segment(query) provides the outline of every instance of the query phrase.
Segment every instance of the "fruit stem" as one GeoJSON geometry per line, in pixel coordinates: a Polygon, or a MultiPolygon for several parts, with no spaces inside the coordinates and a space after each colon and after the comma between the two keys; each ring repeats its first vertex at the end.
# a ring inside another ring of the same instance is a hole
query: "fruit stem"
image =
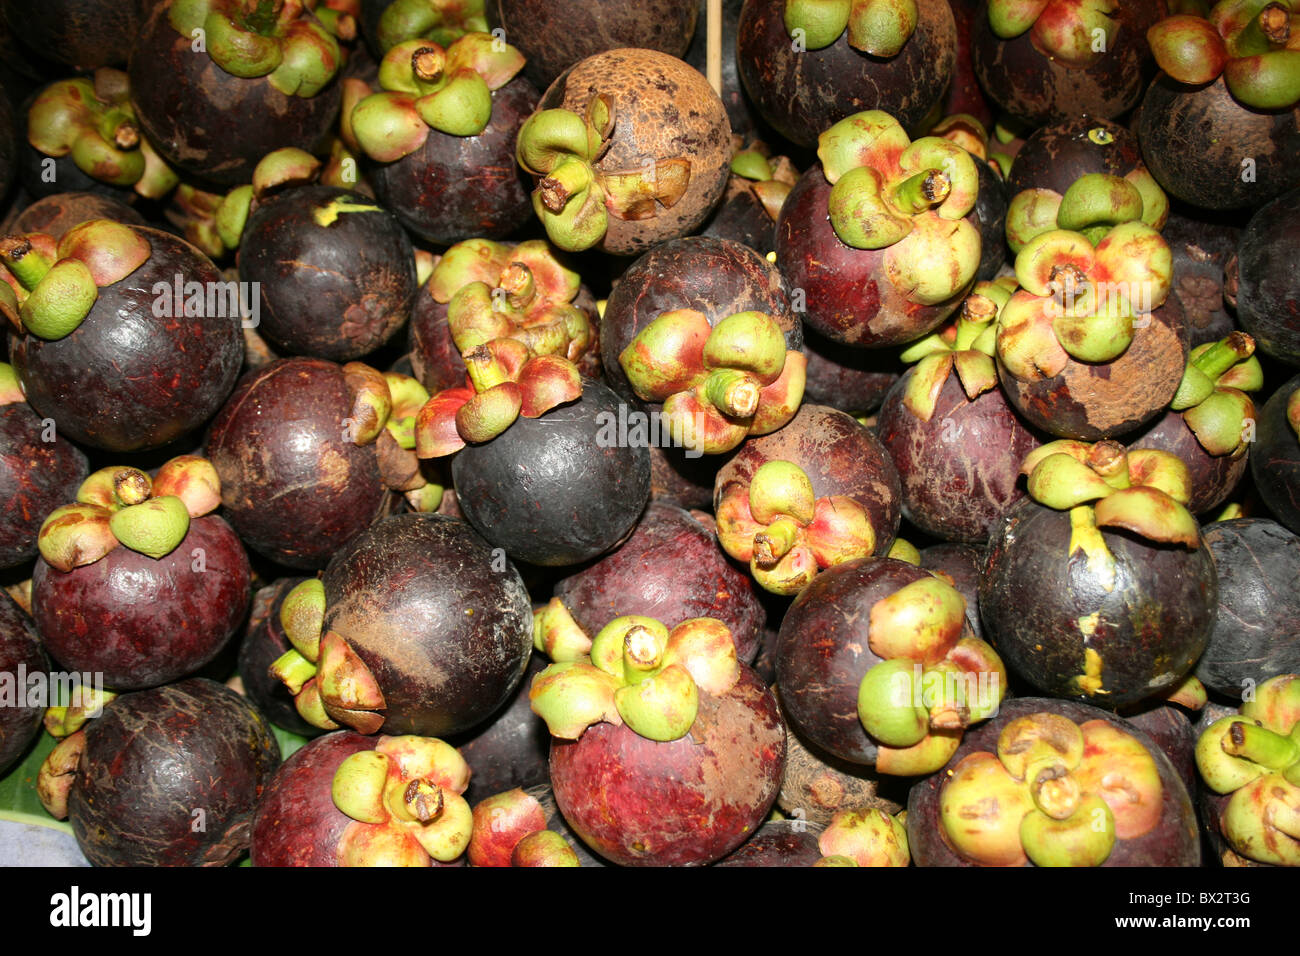
{"type": "Polygon", "coordinates": [[[403,804],[412,817],[422,823],[428,823],[436,819],[442,812],[444,805],[444,795],[442,789],[427,779],[416,779],[410,781],[403,794],[403,804]]]}
{"type": "Polygon", "coordinates": [[[1257,725],[1245,722],[1235,722],[1223,736],[1221,745],[1225,753],[1273,770],[1281,770],[1294,764],[1300,756],[1300,747],[1291,739],[1257,725]]]}
{"type": "Polygon", "coordinates": [[[511,308],[522,310],[532,303],[536,295],[535,281],[530,269],[522,262],[511,262],[502,272],[498,280],[497,286],[505,291],[511,308]]]}
{"type": "Polygon", "coordinates": [[[414,76],[417,80],[427,83],[436,83],[442,79],[446,63],[446,56],[444,51],[435,47],[420,47],[413,52],[411,58],[411,65],[414,76]]]}
{"type": "Polygon", "coordinates": [[[29,240],[19,236],[11,236],[0,239],[0,257],[9,270],[27,290],[31,290],[37,285],[53,265],[37,251],[29,240]]]}
{"type": "Polygon", "coordinates": [[[641,678],[647,677],[658,668],[662,660],[662,649],[658,640],[652,631],[641,625],[636,625],[628,630],[624,637],[624,673],[629,682],[635,683],[641,678]]]}
{"type": "Polygon", "coordinates": [[[1290,36],[1290,13],[1281,3],[1273,2],[1265,6],[1261,11],[1257,19],[1258,26],[1265,39],[1275,46],[1284,46],[1288,43],[1290,36]]]}
{"type": "Polygon", "coordinates": [[[561,161],[549,175],[539,181],[538,186],[542,203],[548,211],[558,214],[564,209],[570,199],[588,189],[592,181],[592,173],[586,163],[577,160],[561,161]]]}
{"type": "Polygon", "coordinates": [[[481,345],[465,353],[462,357],[467,369],[468,374],[476,391],[482,393],[497,385],[510,380],[504,366],[486,345],[481,345]]]}
{"type": "Polygon", "coordinates": [[[733,369],[718,369],[711,373],[704,386],[705,397],[709,403],[726,415],[737,418],[751,418],[758,409],[761,389],[757,382],[747,373],[733,369]]]}
{"type": "Polygon", "coordinates": [[[1118,491],[1130,487],[1130,475],[1127,457],[1124,446],[1112,440],[1104,440],[1096,442],[1089,451],[1088,464],[1096,474],[1118,491]]]}
{"type": "Polygon", "coordinates": [[[300,693],[303,687],[317,672],[317,666],[309,660],[296,649],[289,649],[270,666],[270,673],[287,686],[291,694],[296,695],[300,693]]]}
{"type": "Polygon", "coordinates": [[[767,528],[755,534],[753,560],[761,568],[770,569],[776,566],[781,560],[797,543],[799,532],[799,526],[792,518],[783,516],[770,524],[767,528]]]}
{"type": "Polygon", "coordinates": [[[1045,814],[1055,820],[1065,820],[1072,816],[1078,808],[1081,792],[1077,782],[1062,765],[1053,763],[1030,768],[1029,778],[1032,782],[1030,788],[1035,805],[1045,814]]]}
{"type": "Polygon", "coordinates": [[[940,169],[927,169],[906,179],[895,188],[893,194],[894,204],[905,213],[911,215],[918,214],[940,204],[946,200],[951,190],[950,178],[940,169]]]}
{"type": "Polygon", "coordinates": [[[1254,353],[1255,343],[1252,337],[1242,331],[1234,331],[1225,338],[1213,344],[1193,360],[1192,364],[1212,381],[1216,380],[1238,362],[1248,358],[1254,353]]]}

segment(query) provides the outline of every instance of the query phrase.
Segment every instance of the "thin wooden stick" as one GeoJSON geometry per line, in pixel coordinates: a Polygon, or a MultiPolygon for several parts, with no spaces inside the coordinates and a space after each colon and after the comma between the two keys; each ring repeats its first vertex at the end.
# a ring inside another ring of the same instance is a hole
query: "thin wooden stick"
{"type": "Polygon", "coordinates": [[[708,0],[707,13],[706,78],[717,94],[721,97],[722,91],[722,43],[723,23],[722,0],[708,0]]]}

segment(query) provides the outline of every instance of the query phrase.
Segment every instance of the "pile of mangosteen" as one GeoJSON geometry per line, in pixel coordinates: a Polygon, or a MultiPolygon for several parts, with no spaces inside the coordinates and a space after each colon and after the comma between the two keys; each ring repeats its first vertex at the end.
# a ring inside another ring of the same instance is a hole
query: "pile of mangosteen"
{"type": "Polygon", "coordinates": [[[0,0],[0,303],[7,348],[0,366],[0,790],[0,825],[50,829],[93,866],[1300,866],[1300,0],[46,0],[0,0]]]}

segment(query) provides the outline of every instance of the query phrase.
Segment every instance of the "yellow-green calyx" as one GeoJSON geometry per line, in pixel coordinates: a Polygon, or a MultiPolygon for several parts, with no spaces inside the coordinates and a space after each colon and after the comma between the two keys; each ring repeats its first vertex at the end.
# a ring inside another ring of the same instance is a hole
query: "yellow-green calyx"
{"type": "Polygon", "coordinates": [[[469,783],[470,768],[455,748],[436,738],[412,736],[380,736],[373,750],[358,751],[344,759],[333,776],[331,794],[335,806],[352,820],[338,841],[339,866],[429,866],[431,861],[449,862],[461,856],[469,845],[473,828],[473,813],[462,795],[469,783]]]}
{"type": "Polygon", "coordinates": [[[99,290],[127,277],[150,258],[151,244],[139,231],[111,220],[90,220],[71,229],[58,241],[43,232],[0,238],[0,309],[17,329],[47,340],[62,339],[79,328],[99,297],[99,290]]]}
{"type": "Polygon", "coordinates": [[[334,78],[342,63],[341,51],[333,34],[300,0],[176,0],[168,10],[169,23],[188,42],[201,29],[207,53],[216,65],[229,74],[246,79],[265,77],[272,87],[288,96],[313,97],[334,78]]]}
{"type": "Polygon", "coordinates": [[[913,302],[930,305],[946,301],[972,284],[982,252],[978,229],[966,218],[973,211],[978,193],[978,174],[973,157],[955,142],[933,135],[912,142],[893,116],[875,109],[851,116],[830,127],[819,138],[818,154],[827,181],[832,184],[828,208],[831,223],[841,242],[858,249],[885,250],[887,268],[895,284],[913,302]]]}
{"type": "Polygon", "coordinates": [[[647,402],[663,402],[663,414],[675,442],[699,453],[716,454],[736,448],[747,436],[768,434],[790,422],[803,398],[807,360],[801,352],[787,349],[781,326],[767,314],[754,311],[732,314],[712,326],[704,313],[688,308],[663,313],[640,331],[619,356],[619,363],[638,397],[647,402]]]}
{"type": "Polygon", "coordinates": [[[445,48],[436,42],[414,39],[394,45],[385,55],[379,69],[379,82],[383,91],[365,97],[354,105],[348,117],[348,130],[361,149],[374,161],[394,162],[422,147],[431,130],[457,137],[478,136],[490,122],[492,110],[492,92],[507,84],[522,68],[525,60],[520,52],[485,32],[465,34],[445,48]]]}
{"type": "Polygon", "coordinates": [[[1073,530],[1068,553],[1082,551],[1104,582],[1114,582],[1114,559],[1098,528],[1119,527],[1160,543],[1177,544],[1193,550],[1200,546],[1199,526],[1186,507],[1191,495],[1190,475],[1184,462],[1166,451],[1143,449],[1127,451],[1117,442],[1106,440],[1091,444],[1064,438],[1041,446],[1026,456],[1020,473],[1028,476],[1028,492],[1035,501],[1050,508],[1070,512],[1073,530]]]}
{"type": "Polygon", "coordinates": [[[583,115],[561,108],[537,111],[524,122],[517,139],[516,156],[520,165],[538,180],[532,196],[534,208],[553,244],[566,251],[581,251],[597,245],[605,238],[609,215],[632,222],[656,217],[660,208],[671,208],[684,194],[690,182],[691,162],[687,157],[651,157],[639,168],[624,170],[597,169],[595,165],[606,151],[617,120],[613,99],[604,94],[592,96],[583,115]]]}
{"type": "MultiPolygon", "coordinates": [[[[671,630],[657,620],[640,616],[624,616],[611,621],[591,640],[589,654],[578,654],[574,641],[567,642],[564,659],[552,664],[534,679],[530,692],[531,709],[545,721],[552,736],[576,740],[588,726],[596,722],[625,723],[637,734],[656,741],[673,741],[688,733],[695,720],[703,694],[717,697],[729,691],[740,677],[740,667],[729,628],[714,618],[697,618],[686,621],[671,630]]],[[[555,608],[549,607],[538,615],[556,616],[555,608]]]]}
{"type": "Polygon", "coordinates": [[[955,369],[967,398],[973,402],[980,394],[998,387],[997,371],[993,356],[995,350],[997,318],[1015,290],[1014,280],[1009,278],[978,283],[964,302],[957,319],[940,330],[913,343],[900,356],[904,362],[916,363],[904,391],[903,405],[924,422],[931,420],[941,389],[955,369]]]}
{"type": "Polygon", "coordinates": [[[1158,66],[1174,80],[1199,87],[1222,76],[1233,97],[1251,109],[1266,111],[1291,109],[1300,99],[1300,9],[1293,0],[1222,0],[1208,11],[1208,18],[1186,12],[1163,19],[1148,30],[1147,39],[1158,66]]]}
{"type": "Polygon", "coordinates": [[[98,560],[120,545],[158,560],[175,550],[187,535],[191,518],[208,514],[220,504],[220,482],[214,467],[205,459],[193,456],[180,456],[165,463],[152,481],[145,472],[126,466],[107,467],[93,473],[79,486],[76,502],[51,511],[38,533],[38,548],[42,558],[54,569],[67,572],[98,560]]]}
{"type": "Polygon", "coordinates": [[[1078,724],[1046,711],[1011,720],[999,735],[996,752],[981,751],[967,755],[950,772],[940,792],[940,821],[950,846],[965,859],[986,866],[1014,866],[1032,862],[1038,866],[1099,866],[1109,858],[1117,841],[1137,838],[1151,832],[1162,816],[1163,785],[1155,759],[1137,739],[1104,719],[1078,724]]]}
{"type": "Polygon", "coordinates": [[[818,847],[824,857],[848,858],[857,866],[891,867],[906,867],[911,862],[905,826],[901,818],[905,811],[897,816],[891,816],[881,809],[837,810],[828,826],[818,837],[818,847]]]}
{"type": "MultiPolygon", "coordinates": [[[[314,643],[310,623],[300,621],[298,629],[290,638],[294,646],[271,665],[270,672],[286,686],[294,697],[295,707],[304,720],[320,729],[333,730],[345,725],[363,734],[378,733],[384,722],[385,698],[372,672],[344,639],[332,630],[321,634],[317,626],[314,643]]],[[[305,606],[316,599],[308,594],[301,600],[305,606]]],[[[285,603],[297,595],[291,591],[285,603]]],[[[299,588],[312,582],[304,582],[299,588]]]]}
{"type": "Polygon", "coordinates": [[[91,719],[99,715],[104,707],[119,695],[113,692],[82,685],[71,704],[48,707],[43,718],[43,725],[49,734],[57,739],[62,739],[76,733],[91,719]]]}
{"type": "Polygon", "coordinates": [[[1015,271],[1021,288],[1004,307],[998,324],[997,355],[1009,374],[1018,380],[1030,382],[1059,375],[1072,358],[1080,362],[1107,363],[1124,354],[1140,328],[1151,321],[1145,317],[1165,303],[1171,288],[1172,252],[1158,232],[1142,222],[1128,222],[1109,229],[1096,245],[1083,233],[1057,229],[1040,234],[1028,242],[1016,256],[1015,271]]]}
{"type": "Polygon", "coordinates": [[[732,481],[721,491],[716,508],[718,540],[729,556],[748,564],[756,581],[772,593],[790,595],[798,593],[823,568],[873,554],[878,540],[867,508],[849,496],[835,495],[817,497],[807,474],[793,462],[773,460],[760,465],[748,484],[732,481]]]}
{"type": "Polygon", "coordinates": [[[467,33],[488,32],[489,26],[485,15],[483,0],[394,0],[385,9],[380,19],[377,42],[381,50],[385,52],[405,41],[418,39],[429,40],[446,47],[467,33]]]}
{"type": "Polygon", "coordinates": [[[1278,675],[1255,688],[1254,698],[1243,703],[1240,715],[1222,718],[1209,726],[1198,739],[1195,752],[1198,769],[1205,784],[1217,794],[1231,794],[1219,823],[1222,834],[1236,852],[1258,862],[1290,866],[1300,865],[1300,674],[1278,675]]]}
{"type": "Polygon", "coordinates": [[[1070,3],[1059,0],[989,0],[988,7],[989,24],[995,35],[1004,40],[1014,39],[1029,30],[1032,44],[1041,53],[1069,68],[1086,69],[1097,63],[1112,47],[1119,29],[1119,0],[1076,0],[1070,3]]]}
{"type": "Polygon", "coordinates": [[[907,776],[931,773],[949,760],[960,743],[962,730],[995,714],[1006,692],[1006,669],[991,645],[967,634],[964,597],[950,584],[936,576],[925,576],[875,602],[869,613],[868,646],[879,661],[869,668],[859,684],[857,707],[860,723],[878,747],[876,770],[886,774],[907,776]]]}
{"type": "Polygon", "coordinates": [[[1009,246],[1017,255],[1034,237],[1055,230],[1077,231],[1096,243],[1111,229],[1125,222],[1141,222],[1158,231],[1164,227],[1170,209],[1168,198],[1145,166],[1139,166],[1123,177],[1102,173],[1093,173],[1082,176],[1069,187],[1064,195],[1042,187],[1024,190],[1013,197],[1008,207],[1005,231],[1009,246]]]}
{"type": "Polygon", "coordinates": [[[58,81],[42,90],[28,110],[27,141],[43,155],[56,158],[69,157],[80,171],[93,179],[118,187],[131,187],[147,198],[159,198],[177,184],[177,177],[161,160],[140,133],[131,103],[127,74],[120,70],[101,68],[90,77],[80,77],[58,81]]]}
{"type": "Polygon", "coordinates": [[[788,33],[807,50],[817,50],[832,45],[847,29],[849,46],[873,56],[886,58],[897,55],[915,31],[919,16],[916,0],[786,0],[784,7],[784,22],[788,33]]]}
{"type": "Polygon", "coordinates": [[[1254,403],[1246,392],[1259,390],[1263,384],[1262,368],[1254,355],[1255,343],[1252,337],[1240,331],[1235,331],[1219,342],[1201,344],[1192,350],[1182,379],[1170,407],[1182,413],[1184,420],[1206,452],[1212,455],[1238,458],[1245,454],[1248,446],[1246,423],[1256,418],[1254,403]]]}

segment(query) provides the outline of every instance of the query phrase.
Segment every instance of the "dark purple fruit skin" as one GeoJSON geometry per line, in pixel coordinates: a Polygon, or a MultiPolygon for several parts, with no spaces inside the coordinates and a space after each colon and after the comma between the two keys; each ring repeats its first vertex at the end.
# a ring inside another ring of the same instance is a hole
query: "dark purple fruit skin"
{"type": "Polygon", "coordinates": [[[1248,468],[1248,455],[1244,453],[1235,459],[1230,455],[1214,456],[1207,453],[1187,424],[1182,413],[1171,409],[1136,437],[1129,436],[1127,443],[1130,448],[1154,449],[1169,452],[1184,462],[1190,472],[1192,493],[1187,507],[1194,514],[1203,514],[1214,509],[1226,501],[1236,488],[1248,468]]]}
{"type": "Polygon", "coordinates": [[[720,867],[805,867],[813,865],[823,857],[818,844],[819,836],[825,826],[800,820],[769,820],[763,824],[750,840],[714,865],[720,867]]]}
{"type": "Polygon", "coordinates": [[[744,85],[758,111],[771,126],[798,146],[813,147],[824,130],[841,119],[863,110],[882,109],[893,115],[906,130],[915,127],[944,96],[955,64],[957,38],[955,21],[947,0],[918,0],[919,21],[915,32],[895,58],[875,58],[850,47],[846,31],[831,45],[820,50],[797,51],[784,23],[784,3],[771,0],[747,0],[741,12],[737,40],[737,60],[744,85]]]}
{"type": "MultiPolygon", "coordinates": [[[[762,122],[745,92],[734,51],[736,47],[739,17],[744,0],[722,0],[722,31],[721,98],[726,108],[733,135],[740,137],[743,143],[748,143],[757,138],[761,139],[762,122]]],[[[683,58],[700,72],[707,75],[707,48],[708,0],[699,0],[695,31],[689,47],[683,58]]]]}
{"type": "Polygon", "coordinates": [[[862,348],[875,348],[909,342],[933,330],[959,306],[968,289],[961,289],[949,299],[932,306],[909,302],[888,278],[885,266],[886,250],[857,249],[844,244],[835,233],[827,212],[831,187],[818,163],[802,175],[785,201],[777,225],[776,260],[787,289],[803,289],[806,310],[800,316],[809,327],[834,341],[862,348]]]}
{"type": "MultiPolygon", "coordinates": [[[[1021,698],[1005,702],[995,718],[968,731],[947,767],[951,768],[972,752],[996,752],[997,737],[1012,719],[1040,712],[1056,713],[1080,724],[1097,719],[1104,720],[1141,741],[1156,763],[1162,785],[1162,816],[1154,828],[1143,836],[1129,840],[1117,840],[1103,867],[1196,867],[1202,864],[1198,828],[1192,801],[1177,771],[1161,749],[1144,731],[1131,723],[1099,709],[1071,701],[1039,698],[1021,698]]],[[[939,815],[940,795],[947,774],[942,770],[916,783],[909,796],[907,821],[908,841],[913,863],[918,866],[951,866],[968,867],[977,865],[956,854],[946,840],[939,815]]]]}
{"type": "Polygon", "coordinates": [[[922,568],[945,575],[966,600],[966,619],[975,637],[985,639],[982,623],[979,613],[978,596],[979,582],[983,564],[982,550],[971,545],[958,543],[943,543],[920,549],[922,568]]]}
{"type": "Polygon", "coordinates": [[[553,739],[550,758],[551,781],[557,803],[565,818],[586,844],[610,861],[627,866],[686,866],[713,863],[737,847],[766,818],[779,790],[786,752],[785,728],[771,691],[743,664],[739,680],[731,690],[718,698],[701,692],[699,712],[691,732],[675,741],[660,742],[641,737],[625,725],[598,723],[588,727],[577,741],[553,739]]]}
{"type": "Polygon", "coordinates": [[[1300,152],[1300,107],[1271,113],[1249,110],[1233,99],[1221,77],[1210,84],[1188,88],[1161,74],[1151,84],[1136,115],[1135,126],[1147,165],[1161,186],[1171,195],[1207,210],[1256,208],[1300,184],[1300,166],[1294,159],[1300,152]],[[1254,159],[1254,180],[1243,181],[1243,159],[1254,159]]]}
{"type": "Polygon", "coordinates": [[[712,504],[713,487],[721,456],[702,456],[687,459],[684,449],[654,445],[649,449],[651,464],[651,496],[653,500],[664,502],[688,509],[710,509],[712,504]]]}
{"type": "Polygon", "coordinates": [[[0,568],[9,568],[34,558],[37,553],[37,535],[44,520],[54,509],[74,499],[78,488],[88,475],[88,460],[79,448],[59,435],[52,420],[43,420],[23,403],[19,402],[0,407],[0,568]]]}
{"type": "Polygon", "coordinates": [[[1142,92],[1144,65],[1150,54],[1144,32],[1158,16],[1144,4],[1118,5],[1121,24],[1110,50],[1087,69],[1068,68],[1034,48],[1030,30],[1011,40],[1001,40],[991,31],[986,4],[981,6],[973,21],[972,54],[973,68],[986,94],[1003,109],[1033,126],[1041,126],[1084,113],[1113,120],[1136,104],[1142,92]]]}
{"type": "Polygon", "coordinates": [[[17,0],[5,0],[5,20],[27,46],[79,72],[88,72],[102,66],[123,64],[143,21],[144,5],[138,0],[57,0],[47,3],[31,4],[17,0]]]}
{"type": "Polygon", "coordinates": [[[244,697],[213,681],[199,678],[116,698],[85,729],[85,746],[68,799],[69,819],[82,851],[94,866],[222,866],[232,864],[248,848],[254,812],[280,761],[279,747],[265,719],[244,697]],[[197,826],[196,810],[202,810],[203,827],[197,826]]]}
{"type": "MultiPolygon", "coordinates": [[[[15,694],[24,694],[27,685],[19,679],[19,667],[27,674],[46,673],[49,669],[49,662],[32,622],[7,593],[0,596],[0,674],[8,674],[15,694]]],[[[10,765],[17,760],[40,731],[45,708],[39,705],[0,707],[0,775],[4,774],[10,765]]]]}
{"type": "Polygon", "coordinates": [[[1300,538],[1269,519],[1245,518],[1208,524],[1203,535],[1214,561],[1219,582],[1219,607],[1209,644],[1196,665],[1195,674],[1209,689],[1239,699],[1251,681],[1257,685],[1275,675],[1300,672],[1300,596],[1295,583],[1300,580],[1300,538]]]}
{"type": "Polygon", "coordinates": [[[523,678],[508,702],[480,726],[449,740],[473,770],[469,785],[463,795],[471,806],[491,796],[516,788],[527,788],[547,783],[550,736],[545,723],[532,711],[528,693],[533,679],[551,663],[541,654],[532,654],[523,678]]]}
{"type": "Polygon", "coordinates": [[[377,739],[348,731],[337,731],[310,741],[288,758],[274,774],[257,806],[252,823],[250,857],[253,867],[338,867],[338,843],[353,820],[337,809],[332,799],[331,786],[335,772],[346,758],[356,753],[373,749],[377,739]]]}
{"type": "Polygon", "coordinates": [[[1007,262],[1009,251],[1005,238],[1006,218],[1008,207],[1008,195],[1001,175],[990,162],[975,159],[979,182],[977,198],[973,213],[974,222],[979,227],[981,238],[981,259],[975,278],[980,281],[990,281],[995,278],[1007,262]]]}
{"type": "Polygon", "coordinates": [[[586,633],[593,637],[610,621],[625,614],[652,617],[671,629],[686,620],[701,617],[717,618],[729,627],[739,658],[749,663],[757,652],[764,613],[751,578],[729,562],[717,543],[716,535],[681,508],[652,500],[629,538],[610,554],[557,584],[555,594],[586,633]]]}
{"type": "Polygon", "coordinates": [[[102,673],[105,685],[116,690],[134,690],[157,686],[191,674],[213,659],[242,625],[251,600],[250,567],[242,545],[230,526],[220,517],[210,515],[191,519],[189,531],[179,547],[157,560],[119,545],[97,562],[62,573],[39,559],[33,573],[32,612],[37,628],[53,658],[73,671],[102,673]]]}
{"type": "Polygon", "coordinates": [[[484,720],[508,699],[520,683],[532,650],[532,615],[528,595],[517,569],[494,554],[491,546],[462,521],[441,515],[406,513],[383,518],[330,563],[323,577],[327,607],[323,632],[334,631],[346,641],[374,675],[386,702],[383,733],[440,736],[465,731],[484,720]]]}
{"type": "MultiPolygon", "coordinates": [[[[777,684],[784,713],[793,728],[810,744],[836,757],[867,767],[874,767],[879,749],[858,718],[858,688],[866,672],[882,660],[868,647],[869,619],[872,605],[913,582],[929,578],[929,572],[892,558],[864,558],[836,565],[819,573],[794,600],[781,624],[777,651],[777,684]]],[[[964,627],[963,637],[973,636],[964,627]]]]}
{"type": "Polygon", "coordinates": [[[1159,704],[1124,716],[1127,721],[1144,732],[1157,744],[1176,770],[1189,795],[1195,800],[1199,789],[1199,783],[1195,760],[1196,730],[1187,715],[1175,705],[1159,704]]]}
{"type": "Polygon", "coordinates": [[[734,175],[729,180],[727,189],[722,202],[708,218],[699,235],[739,242],[764,255],[775,248],[775,222],[756,195],[745,185],[746,181],[734,175]]]}
{"type": "Polygon", "coordinates": [[[147,223],[138,212],[118,199],[89,192],[62,191],[39,199],[27,206],[1,227],[6,235],[34,232],[45,232],[59,239],[72,227],[88,220],[107,218],[130,225],[143,226],[147,223]]]}
{"type": "Polygon", "coordinates": [[[655,50],[678,57],[683,56],[697,27],[697,0],[644,0],[630,4],[622,0],[489,0],[486,6],[490,22],[505,29],[508,41],[527,57],[524,73],[539,89],[545,89],[566,69],[584,58],[613,49],[632,47],[655,50]]]}
{"type": "Polygon", "coordinates": [[[650,467],[648,447],[617,447],[617,443],[601,441],[601,434],[615,429],[619,410],[619,397],[606,385],[584,378],[581,397],[534,418],[519,417],[505,432],[485,443],[463,447],[452,460],[452,474],[460,506],[468,521],[489,541],[515,559],[543,566],[571,565],[593,558],[617,544],[634,526],[650,496],[650,467]]]}
{"type": "Polygon", "coordinates": [[[1242,234],[1238,254],[1236,305],[1242,328],[1253,336],[1260,350],[1293,366],[1300,366],[1300,280],[1295,265],[1300,253],[1300,189],[1296,189],[1269,203],[1254,214],[1242,234]]]}
{"type": "Polygon", "coordinates": [[[1252,476],[1259,495],[1280,523],[1294,533],[1300,534],[1300,440],[1286,419],[1286,406],[1289,396],[1300,388],[1300,375],[1282,385],[1265,404],[1258,420],[1257,439],[1249,454],[1252,476]]]}
{"type": "Polygon", "coordinates": [[[79,168],[70,156],[48,157],[27,142],[19,145],[16,161],[18,179],[24,191],[34,197],[45,198],[67,191],[90,194],[120,202],[128,202],[133,194],[129,189],[108,184],[88,175],[79,168]]]}
{"type": "Polygon", "coordinates": [[[901,516],[901,491],[898,473],[887,450],[871,432],[851,417],[834,409],[804,403],[789,424],[772,434],[748,439],[719,472],[715,485],[715,507],[731,484],[739,482],[747,488],[757,469],[767,461],[782,460],[794,463],[807,474],[816,498],[841,495],[853,498],[866,509],[876,535],[876,555],[887,552],[898,532],[901,516]]]}
{"type": "Polygon", "coordinates": [[[306,578],[280,578],[275,584],[261,589],[254,595],[248,630],[240,647],[238,658],[238,670],[245,693],[271,722],[277,726],[302,736],[313,737],[320,735],[322,730],[309,724],[298,714],[293,698],[285,684],[269,672],[271,665],[292,647],[280,624],[279,613],[284,598],[291,589],[306,578]]]}
{"type": "Polygon", "coordinates": [[[515,138],[521,125],[537,106],[539,95],[528,81],[518,76],[492,94],[492,115],[486,128],[476,136],[460,137],[431,130],[422,147],[393,163],[366,162],[367,177],[381,203],[414,234],[432,243],[449,245],[473,237],[501,239],[515,233],[532,215],[531,184],[515,160],[515,138]]]}
{"type": "Polygon", "coordinates": [[[166,162],[203,180],[227,187],[250,181],[253,167],[266,153],[288,146],[312,151],[325,136],[340,111],[341,86],[334,80],[312,98],[283,94],[270,85],[268,77],[238,78],[220,68],[207,54],[194,52],[192,37],[180,35],[167,20],[171,3],[158,3],[135,41],[128,68],[132,105],[141,129],[166,162]]]}
{"type": "Polygon", "coordinates": [[[1181,307],[1172,296],[1150,314],[1148,327],[1136,329],[1133,341],[1125,352],[1109,363],[1085,363],[1068,357],[1066,366],[1056,376],[1023,382],[1013,379],[999,360],[999,377],[1009,401],[1029,423],[1056,436],[1090,441],[1127,435],[1161,414],[1173,398],[1186,366],[1188,334],[1181,307]]]}
{"type": "Polygon", "coordinates": [[[874,412],[899,378],[897,356],[887,351],[851,349],[823,337],[810,328],[805,328],[804,352],[807,362],[804,401],[832,407],[856,417],[874,412]]]}
{"type": "Polygon", "coordinates": [[[990,536],[979,596],[981,614],[990,640],[1010,670],[1043,692],[1111,709],[1123,707],[1172,689],[1191,669],[1205,648],[1213,628],[1218,591],[1213,562],[1204,544],[1192,551],[1180,545],[1156,545],[1127,532],[1101,531],[1115,562],[1117,580],[1109,593],[1088,569],[1082,552],[1071,554],[1070,514],[1049,509],[1026,497],[1002,518],[990,536]],[[1085,645],[1102,656],[1102,689],[1092,694],[1079,689],[1074,679],[1085,673],[1085,645]],[[1078,620],[1094,613],[1098,615],[1092,637],[1084,638],[1078,620]]]}
{"type": "Polygon", "coordinates": [[[706,237],[690,237],[664,242],[635,260],[623,274],[609,298],[600,328],[601,356],[607,382],[620,395],[631,401],[638,401],[617,359],[639,332],[665,312],[680,309],[694,309],[704,314],[713,325],[729,315],[744,311],[760,311],[772,317],[784,331],[787,349],[798,350],[802,347],[802,326],[798,316],[792,311],[777,270],[753,249],[735,241],[706,237]]]}
{"type": "Polygon", "coordinates": [[[903,404],[903,394],[915,372],[910,369],[886,397],[878,415],[877,434],[896,464],[901,482],[903,516],[923,531],[947,540],[984,544],[995,521],[1026,494],[1020,479],[1021,462],[1039,443],[997,387],[968,400],[955,369],[942,385],[930,421],[922,421],[903,404]]]}
{"type": "Polygon", "coordinates": [[[363,357],[386,343],[409,319],[418,287],[412,244],[396,218],[362,194],[327,186],[309,186],[281,192],[255,209],[243,233],[238,258],[240,278],[260,285],[261,307],[259,333],[287,354],[309,355],[341,362],[363,357]],[[335,200],[370,207],[371,211],[341,212],[329,226],[320,226],[312,217],[335,200]]]}
{"type": "Polygon", "coordinates": [[[223,277],[207,257],[186,241],[156,229],[136,228],[151,243],[151,257],[127,277],[103,289],[82,324],[65,338],[48,342],[29,335],[10,337],[10,359],[19,375],[29,404],[43,417],[55,418],[60,433],[84,444],[116,453],[156,449],[197,429],[213,415],[235,386],[244,352],[240,315],[178,317],[174,293],[175,275],[182,275],[182,282],[219,283],[223,277]],[[166,286],[167,306],[161,305],[156,285],[166,286]],[[173,312],[172,316],[155,314],[155,309],[173,312]]]}
{"type": "Polygon", "coordinates": [[[1022,191],[1034,188],[1050,189],[1063,195],[1075,181],[1085,175],[1099,173],[1122,177],[1143,166],[1141,150],[1136,135],[1121,124],[1093,115],[1084,114],[1069,116],[1033,132],[1016,154],[1007,179],[1008,195],[1013,197],[1022,191]],[[1095,130],[1101,130],[1110,135],[1111,142],[1097,142],[1088,135],[1095,130]]]}
{"type": "Polygon", "coordinates": [[[1173,257],[1172,295],[1178,299],[1183,309],[1192,347],[1223,339],[1238,327],[1224,303],[1225,266],[1237,250],[1242,229],[1228,224],[1198,220],[1172,211],[1161,233],[1170,247],[1173,257]]]}
{"type": "Polygon", "coordinates": [[[391,507],[391,495],[382,482],[373,446],[358,446],[344,436],[344,421],[351,415],[352,401],[340,365],[317,358],[279,359],[246,374],[212,424],[206,451],[220,477],[227,516],[249,548],[292,568],[317,569],[391,507]]]}

